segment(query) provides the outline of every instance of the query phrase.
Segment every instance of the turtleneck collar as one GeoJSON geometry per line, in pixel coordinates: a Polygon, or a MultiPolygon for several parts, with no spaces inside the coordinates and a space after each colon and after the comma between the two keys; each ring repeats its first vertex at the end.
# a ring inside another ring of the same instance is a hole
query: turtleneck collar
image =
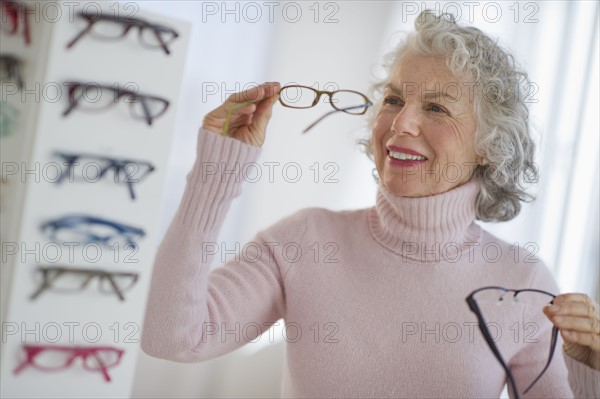
{"type": "Polygon", "coordinates": [[[404,197],[396,196],[379,183],[376,205],[369,214],[369,225],[374,238],[385,247],[402,256],[417,262],[427,263],[458,260],[462,253],[478,243],[481,236],[481,228],[474,222],[476,214],[475,203],[480,185],[475,181],[470,181],[444,193],[425,197],[404,197]]]}

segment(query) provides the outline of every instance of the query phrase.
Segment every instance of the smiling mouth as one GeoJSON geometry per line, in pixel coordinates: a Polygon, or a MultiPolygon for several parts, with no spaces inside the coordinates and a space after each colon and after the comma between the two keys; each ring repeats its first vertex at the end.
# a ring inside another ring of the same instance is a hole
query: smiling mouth
{"type": "Polygon", "coordinates": [[[397,160],[406,161],[423,161],[427,160],[427,158],[423,156],[411,154],[406,153],[398,151],[394,151],[388,150],[388,156],[393,159],[397,160]]]}

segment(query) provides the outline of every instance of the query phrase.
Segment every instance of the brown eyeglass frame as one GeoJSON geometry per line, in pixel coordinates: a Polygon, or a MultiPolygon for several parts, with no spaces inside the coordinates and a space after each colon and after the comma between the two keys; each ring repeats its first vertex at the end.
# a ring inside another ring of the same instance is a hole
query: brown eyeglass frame
{"type": "Polygon", "coordinates": [[[113,289],[114,293],[118,296],[121,301],[125,300],[123,292],[134,286],[140,276],[136,273],[130,272],[110,272],[98,269],[71,268],[56,266],[42,267],[44,266],[36,268],[36,273],[41,273],[43,279],[41,284],[37,289],[30,297],[31,300],[36,299],[40,294],[46,290],[52,290],[52,282],[56,280],[61,276],[67,274],[73,274],[88,275],[78,289],[79,290],[83,290],[87,287],[91,280],[97,277],[100,279],[106,279],[113,289]],[[132,281],[131,285],[124,289],[119,287],[115,282],[113,277],[131,277],[132,281]]]}
{"type": "Polygon", "coordinates": [[[308,86],[298,85],[288,85],[283,87],[279,90],[279,94],[286,89],[293,88],[309,89],[317,94],[313,102],[310,106],[292,106],[284,103],[280,95],[278,99],[282,106],[290,108],[301,109],[306,109],[311,108],[317,105],[322,95],[329,95],[329,101],[333,108],[340,111],[355,115],[361,115],[365,113],[368,107],[364,106],[367,104],[372,104],[372,102],[363,94],[357,91],[351,90],[339,90],[331,91],[317,90],[313,88],[308,86]],[[356,94],[364,98],[365,104],[356,107],[357,108],[365,108],[361,113],[348,112],[349,109],[354,109],[355,107],[348,108],[338,108],[332,101],[332,95],[339,92],[350,93],[356,94]]]}
{"type": "Polygon", "coordinates": [[[373,105],[367,96],[357,91],[351,90],[339,90],[331,91],[317,90],[311,87],[300,85],[289,85],[282,87],[279,91],[279,95],[278,99],[281,105],[288,108],[297,109],[306,109],[311,108],[317,105],[322,95],[329,95],[329,102],[335,111],[331,111],[325,114],[303,130],[303,134],[307,132],[326,117],[340,111],[352,115],[361,115],[365,114],[368,108],[373,105]],[[313,103],[309,106],[292,106],[285,103],[281,97],[281,92],[290,88],[298,88],[311,90],[316,93],[313,103]],[[332,100],[334,93],[351,93],[359,95],[364,99],[365,103],[361,105],[357,106],[341,108],[337,107],[332,100]],[[362,108],[362,112],[349,112],[351,109],[362,108]]]}
{"type": "MultiPolygon", "coordinates": [[[[303,130],[303,134],[307,132],[326,117],[337,112],[342,112],[354,115],[361,115],[365,114],[368,108],[374,104],[363,94],[359,92],[351,90],[320,91],[310,87],[301,85],[288,85],[281,88],[278,93],[279,95],[278,99],[282,106],[294,109],[306,109],[311,108],[317,105],[322,95],[325,94],[329,96],[329,101],[334,110],[325,114],[303,130]],[[308,89],[316,93],[316,97],[311,105],[301,107],[288,105],[281,99],[281,93],[283,90],[290,88],[297,88],[308,89]],[[364,98],[365,102],[364,104],[357,106],[341,108],[336,107],[332,100],[332,95],[338,92],[344,92],[357,94],[364,98]],[[362,112],[356,113],[347,111],[359,108],[363,108],[362,112]]],[[[227,110],[224,124],[220,134],[227,137],[229,130],[231,115],[236,111],[253,102],[251,99],[243,102],[235,104],[227,110]]]]}

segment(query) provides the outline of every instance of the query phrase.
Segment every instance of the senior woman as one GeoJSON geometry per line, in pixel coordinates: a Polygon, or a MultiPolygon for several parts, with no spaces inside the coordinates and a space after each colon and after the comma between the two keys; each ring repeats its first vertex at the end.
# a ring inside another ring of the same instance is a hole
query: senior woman
{"type": "Polygon", "coordinates": [[[286,324],[286,357],[282,389],[282,397],[498,397],[508,381],[510,397],[600,397],[600,327],[597,304],[585,294],[557,294],[551,306],[545,306],[559,290],[547,267],[526,250],[512,248],[477,225],[474,220],[499,221],[515,218],[526,195],[519,182],[532,169],[533,145],[528,132],[528,112],[522,96],[487,90],[491,85],[514,92],[524,74],[515,68],[512,57],[478,29],[460,26],[451,19],[424,11],[415,22],[416,29],[396,50],[388,79],[380,86],[384,94],[375,109],[372,135],[366,147],[374,159],[379,180],[376,204],[372,208],[341,212],[315,208],[301,210],[257,234],[240,256],[209,273],[215,239],[232,200],[240,193],[242,180],[232,172],[257,159],[281,85],[270,82],[230,97],[224,104],[207,115],[198,136],[197,161],[188,176],[184,197],[157,253],[142,338],[142,350],[153,356],[183,362],[202,361],[218,357],[254,340],[282,317],[286,324]],[[314,255],[314,244],[335,241],[337,250],[330,262],[314,255]],[[502,254],[492,261],[483,249],[492,246],[502,254]],[[293,242],[296,256],[282,251],[293,242]],[[563,345],[549,355],[549,350],[556,342],[563,345]],[[218,169],[207,170],[207,165],[221,165],[218,169]],[[507,299],[522,301],[507,305],[507,299]],[[452,166],[452,179],[446,174],[452,166]]]}

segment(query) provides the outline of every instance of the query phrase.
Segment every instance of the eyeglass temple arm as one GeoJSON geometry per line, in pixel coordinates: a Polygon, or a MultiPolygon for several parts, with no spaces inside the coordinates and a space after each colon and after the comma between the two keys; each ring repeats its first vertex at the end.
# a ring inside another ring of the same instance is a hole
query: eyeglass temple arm
{"type": "Polygon", "coordinates": [[[26,350],[26,359],[21,362],[13,371],[15,375],[22,371],[22,370],[28,366],[33,366],[33,358],[40,352],[44,350],[42,349],[35,349],[32,351],[26,350]]]}
{"type": "Polygon", "coordinates": [[[302,133],[306,133],[320,122],[325,118],[328,116],[341,111],[345,111],[353,109],[362,108],[368,107],[370,105],[366,104],[361,105],[349,107],[341,109],[337,109],[329,112],[325,114],[318,119],[306,128],[304,129],[302,133]]]}
{"type": "Polygon", "coordinates": [[[512,373],[505,362],[498,350],[496,346],[485,325],[486,323],[483,317],[477,304],[472,297],[468,297],[467,302],[471,310],[476,316],[478,320],[478,326],[488,345],[506,373],[508,379],[513,391],[514,395],[514,399],[521,399],[512,373]]]}
{"type": "Polygon", "coordinates": [[[166,44],[160,35],[158,31],[159,30],[154,29],[154,33],[158,40],[161,46],[167,55],[170,55],[170,52],[166,44]]]}
{"type": "Polygon", "coordinates": [[[63,117],[68,115],[77,105],[79,98],[76,98],[75,95],[76,86],[70,84],[68,92],[68,97],[69,105],[67,109],[63,112],[63,117]]]}
{"type": "Polygon", "coordinates": [[[92,357],[93,355],[96,359],[100,367],[100,369],[103,375],[106,382],[110,382],[111,380],[111,378],[108,373],[106,367],[99,356],[95,353],[92,353],[92,357]]]}
{"type": "Polygon", "coordinates": [[[107,274],[102,276],[102,277],[107,279],[117,295],[121,301],[125,301],[124,295],[116,284],[114,280],[111,275],[107,273],[107,274]]]}
{"type": "Polygon", "coordinates": [[[84,29],[79,32],[67,45],[66,47],[68,48],[72,48],[81,38],[82,37],[90,31],[95,21],[88,21],[88,26],[84,29]]]}
{"type": "Polygon", "coordinates": [[[550,351],[547,363],[542,371],[536,378],[523,392],[525,394],[533,387],[542,376],[548,368],[550,364],[554,354],[557,341],[558,332],[558,328],[557,327],[553,327],[552,332],[552,336],[551,340],[550,351]]]}
{"type": "MultiPolygon", "coordinates": [[[[145,117],[146,115],[146,120],[149,126],[153,125],[152,124],[152,116],[149,108],[144,98],[140,98],[139,100],[144,111],[145,117]]],[[[131,103],[132,105],[135,103],[131,103]]]]}
{"type": "Polygon", "coordinates": [[[125,178],[124,183],[127,185],[131,200],[135,200],[136,198],[133,188],[133,185],[134,181],[132,181],[129,177],[127,169],[120,163],[116,162],[114,166],[115,166],[115,179],[118,179],[119,173],[123,172],[125,178]]]}
{"type": "Polygon", "coordinates": [[[15,66],[16,67],[11,68],[11,70],[10,74],[16,78],[17,85],[19,89],[23,89],[24,85],[24,81],[20,72],[19,68],[15,66]]]}
{"type": "MultiPolygon", "coordinates": [[[[29,11],[26,5],[25,4],[21,4],[17,7],[19,7],[20,13],[22,13],[23,19],[23,27],[24,39],[27,46],[31,43],[31,38],[29,22],[28,14],[34,11],[29,11]]],[[[17,18],[18,18],[19,13],[18,11],[17,18]]]]}
{"type": "Polygon", "coordinates": [[[44,291],[51,288],[51,283],[57,279],[63,274],[59,271],[58,273],[54,273],[53,277],[48,277],[48,274],[45,272],[43,272],[43,281],[39,288],[30,296],[30,300],[34,300],[35,299],[44,291]]]}
{"type": "Polygon", "coordinates": [[[28,357],[20,363],[13,371],[14,374],[18,374],[19,373],[25,368],[31,364],[31,359],[28,357]]]}

